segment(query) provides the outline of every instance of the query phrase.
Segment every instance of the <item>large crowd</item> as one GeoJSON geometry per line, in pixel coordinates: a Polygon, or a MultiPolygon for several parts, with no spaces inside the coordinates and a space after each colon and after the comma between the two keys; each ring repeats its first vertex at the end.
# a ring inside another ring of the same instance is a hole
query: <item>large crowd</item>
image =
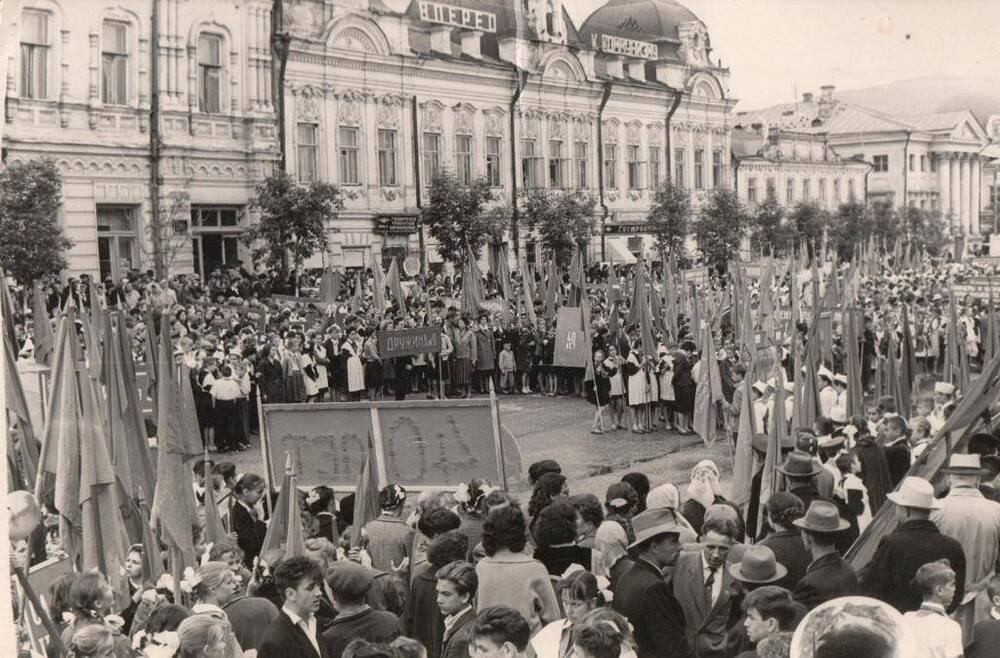
{"type": "MultiPolygon", "coordinates": [[[[950,328],[973,372],[991,357],[992,308],[985,299],[950,299],[953,284],[985,272],[967,264],[941,264],[856,275],[849,293],[865,321],[858,335],[865,412],[848,415],[848,350],[840,330],[816,374],[819,413],[810,427],[794,423],[795,357],[811,334],[807,319],[774,342],[775,368],[758,369],[724,309],[723,285],[717,282],[697,293],[718,306],[710,321],[719,352],[707,355],[691,317],[712,309],[685,293],[671,322],[653,323],[651,345],[633,321],[635,269],[602,265],[586,270],[586,290],[569,274],[552,283],[484,276],[485,306],[462,309],[462,281],[438,275],[415,278],[401,297],[374,290],[376,277],[362,271],[343,277],[333,304],[274,296],[270,278],[236,269],[158,281],[149,273],[133,272],[120,282],[80,280],[39,286],[40,303],[17,312],[19,349],[26,359],[38,351],[38,314],[56,315],[70,298],[93,316],[111,310],[130,333],[136,364],[151,365],[150,331],[170,331],[179,361],[188,367],[202,440],[215,458],[193,461],[191,487],[202,506],[209,486],[230,538],[197,542],[198,561],[177,584],[168,574],[151,583],[143,578],[150,560],[162,562],[162,546],[132,545],[126,563],[130,601],[116,601],[106,573],[74,573],[61,577],[48,592],[49,612],[73,656],[290,657],[418,657],[660,658],[677,656],[768,658],[793,655],[792,635],[812,611],[852,595],[870,597],[886,606],[864,623],[829,624],[812,639],[812,656],[894,656],[898,640],[885,621],[898,613],[920,656],[996,656],[1000,645],[1000,439],[986,428],[948,458],[945,493],[909,472],[968,391],[951,377],[945,353],[950,328]],[[652,482],[638,471],[609,486],[603,499],[577,492],[554,460],[538,461],[527,470],[532,490],[527,502],[469,473],[469,482],[413,495],[392,482],[379,490],[378,515],[354,532],[355,494],[338,497],[325,485],[300,493],[304,551],[262,550],[274,497],[258,474],[240,472],[219,454],[248,448],[257,423],[256,403],[297,402],[497,394],[585,395],[596,407],[591,431],[693,431],[697,382],[712,359],[720,372],[719,434],[738,451],[741,415],[752,408],[750,496],[723,496],[722,472],[710,459],[696,464],[687,483],[652,482]],[[591,366],[557,367],[555,317],[536,288],[559,300],[587,299],[591,366]],[[378,331],[440,324],[442,352],[382,359],[379,355],[378,331]],[[887,501],[894,503],[898,526],[882,537],[869,564],[857,570],[843,557],[887,501]],[[886,378],[886,362],[905,356],[900,344],[909,336],[918,371],[911,409],[900,408],[886,378]],[[768,444],[778,418],[786,418],[780,457],[781,491],[761,491],[768,444]],[[516,299],[536,299],[535,308],[502,301],[512,290],[516,299]]],[[[777,274],[769,292],[747,283],[752,306],[814,304],[837,278],[837,267],[828,263],[797,278],[777,274]]],[[[60,553],[59,538],[51,528],[42,542],[16,542],[14,558],[27,565],[60,553]]],[[[319,273],[297,281],[302,298],[320,286],[319,273]]],[[[655,267],[645,278],[660,281],[655,267]]]]}

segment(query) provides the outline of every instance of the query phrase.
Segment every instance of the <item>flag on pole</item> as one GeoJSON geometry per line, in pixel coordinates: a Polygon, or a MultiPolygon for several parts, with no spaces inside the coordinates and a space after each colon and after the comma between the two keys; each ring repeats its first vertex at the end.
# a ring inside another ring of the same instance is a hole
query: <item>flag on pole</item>
{"type": "Polygon", "coordinates": [[[351,300],[351,307],[352,313],[356,314],[360,312],[364,304],[364,273],[360,273],[356,276],[354,294],[351,300]]]}
{"type": "Polygon", "coordinates": [[[988,314],[987,319],[985,360],[988,362],[992,360],[995,355],[1000,354],[1000,335],[998,331],[1000,328],[997,321],[993,295],[992,278],[990,278],[988,314]]]}
{"type": "Polygon", "coordinates": [[[355,503],[353,523],[351,528],[350,547],[358,547],[362,546],[362,530],[368,522],[375,519],[379,513],[378,490],[378,477],[377,466],[375,462],[374,445],[371,434],[369,434],[367,448],[355,491],[355,503]]]}
{"type": "MultiPolygon", "coordinates": [[[[592,336],[590,329],[592,311],[588,296],[584,294],[581,299],[582,303],[581,314],[584,345],[586,346],[586,352],[588,356],[583,383],[594,381],[595,379],[592,336]]],[[[595,395],[596,393],[596,382],[595,384],[595,395]]]]}
{"type": "Polygon", "coordinates": [[[784,369],[778,364],[775,369],[776,375],[775,391],[768,430],[768,437],[767,448],[762,471],[758,510],[757,528],[763,528],[764,519],[763,515],[766,504],[771,495],[781,490],[782,486],[782,479],[781,474],[777,469],[782,464],[781,446],[786,442],[787,426],[785,411],[784,369]]]}
{"type": "Polygon", "coordinates": [[[632,327],[639,323],[641,315],[647,314],[647,302],[645,280],[645,268],[643,262],[637,262],[635,266],[633,289],[631,297],[631,303],[628,316],[625,323],[626,327],[632,327]]]}
{"type": "Polygon", "coordinates": [[[970,390],[962,396],[955,409],[938,432],[936,436],[942,436],[949,432],[965,427],[976,421],[1000,396],[1000,354],[983,366],[981,373],[970,390]]]}
{"type": "Polygon", "coordinates": [[[713,444],[717,438],[718,402],[722,399],[721,379],[710,328],[706,326],[702,331],[703,335],[701,355],[701,364],[696,390],[693,413],[694,431],[701,436],[706,446],[713,444]]]}
{"type": "Polygon", "coordinates": [[[405,293],[402,286],[397,259],[393,257],[387,276],[387,283],[390,293],[394,299],[400,312],[405,314],[406,310],[406,304],[405,293]]]}
{"type": "Polygon", "coordinates": [[[39,448],[30,415],[27,399],[17,366],[17,353],[14,345],[7,339],[6,330],[9,320],[4,313],[0,320],[3,324],[4,337],[3,342],[4,357],[3,362],[5,389],[4,401],[7,414],[8,437],[7,444],[8,471],[12,477],[8,485],[11,491],[19,488],[29,490],[34,489],[39,465],[39,448]]]}
{"type": "Polygon", "coordinates": [[[46,305],[42,295],[40,285],[36,282],[33,287],[33,332],[34,356],[36,363],[49,366],[55,338],[46,305]]]}
{"type": "Polygon", "coordinates": [[[156,583],[164,571],[160,550],[160,542],[154,530],[149,522],[150,513],[144,497],[140,495],[138,506],[139,513],[138,515],[141,520],[143,529],[142,536],[143,551],[142,556],[142,576],[143,582],[156,583]]]}
{"type": "Polygon", "coordinates": [[[621,285],[615,270],[615,267],[613,263],[609,263],[607,277],[607,295],[608,303],[611,304],[617,303],[622,297],[621,285]]]}
{"type": "Polygon", "coordinates": [[[0,311],[3,315],[4,325],[4,339],[8,341],[14,348],[15,356],[19,353],[20,349],[15,327],[14,318],[16,317],[14,301],[8,286],[7,278],[1,270],[0,273],[0,311]]]}
{"type": "Polygon", "coordinates": [[[206,447],[204,454],[205,490],[204,499],[204,508],[203,541],[215,543],[224,538],[228,535],[222,523],[215,496],[210,458],[206,447]]]}
{"type": "Polygon", "coordinates": [[[545,290],[543,310],[543,316],[548,320],[555,318],[557,305],[560,291],[560,279],[558,274],[555,253],[552,253],[548,263],[548,272],[545,283],[546,285],[545,290]]]}
{"type": "Polygon", "coordinates": [[[522,281],[521,292],[522,312],[528,319],[532,327],[537,326],[537,318],[534,306],[534,295],[531,293],[533,281],[530,273],[525,262],[521,264],[521,277],[522,281]]]}
{"type": "Polygon", "coordinates": [[[857,322],[857,310],[852,306],[845,309],[845,347],[847,352],[846,367],[846,375],[848,380],[846,395],[846,414],[848,419],[856,415],[864,415],[864,396],[857,322]]]}
{"type": "Polygon", "coordinates": [[[305,555],[302,520],[299,504],[295,470],[291,455],[286,453],[286,467],[281,489],[275,508],[274,514],[270,520],[262,547],[262,552],[279,547],[284,553],[284,558],[305,555]]]}
{"type": "Polygon", "coordinates": [[[916,378],[917,364],[913,346],[913,342],[909,316],[908,305],[903,304],[901,320],[902,326],[902,333],[900,347],[900,358],[899,365],[901,398],[905,401],[907,410],[911,409],[912,397],[912,387],[916,378]]]}
{"type": "Polygon", "coordinates": [[[386,300],[386,285],[385,276],[376,258],[372,261],[373,281],[373,305],[376,317],[380,318],[385,314],[386,300]]]}
{"type": "Polygon", "coordinates": [[[750,500],[754,461],[752,446],[752,442],[756,425],[753,413],[753,398],[751,384],[752,378],[750,374],[752,368],[748,368],[748,372],[741,383],[742,389],[741,393],[739,423],[738,427],[731,487],[731,501],[745,511],[750,500]]]}
{"type": "Polygon", "coordinates": [[[967,356],[965,352],[965,334],[958,319],[955,296],[953,290],[949,296],[949,320],[946,337],[944,369],[944,379],[961,390],[964,395],[969,389],[969,376],[967,356]]]}
{"type": "Polygon", "coordinates": [[[334,272],[329,269],[325,269],[321,278],[319,292],[321,302],[325,304],[328,309],[335,307],[342,287],[343,277],[339,270],[334,272]]]}

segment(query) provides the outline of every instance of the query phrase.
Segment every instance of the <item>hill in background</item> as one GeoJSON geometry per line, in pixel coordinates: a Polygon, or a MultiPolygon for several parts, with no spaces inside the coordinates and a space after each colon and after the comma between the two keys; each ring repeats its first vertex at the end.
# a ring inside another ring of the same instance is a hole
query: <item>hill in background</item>
{"type": "MultiPolygon", "coordinates": [[[[914,115],[971,109],[981,123],[985,124],[989,116],[1000,113],[1000,78],[976,77],[922,77],[896,81],[883,85],[854,90],[836,90],[835,97],[840,100],[861,105],[892,115],[914,115]]],[[[815,92],[818,97],[818,88],[815,92]]]]}

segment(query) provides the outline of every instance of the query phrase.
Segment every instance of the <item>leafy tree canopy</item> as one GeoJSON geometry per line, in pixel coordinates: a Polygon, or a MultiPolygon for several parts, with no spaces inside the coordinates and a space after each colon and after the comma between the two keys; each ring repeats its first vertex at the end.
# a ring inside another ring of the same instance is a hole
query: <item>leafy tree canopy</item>
{"type": "Polygon", "coordinates": [[[575,192],[569,193],[556,191],[532,190],[523,197],[522,205],[527,229],[538,232],[545,249],[554,253],[558,264],[564,266],[570,263],[574,246],[583,246],[589,241],[594,229],[594,198],[587,194],[575,192]]]}
{"type": "Polygon", "coordinates": [[[464,266],[469,248],[477,258],[483,244],[499,238],[509,222],[509,209],[501,208],[486,209],[486,205],[492,200],[492,192],[487,182],[480,178],[467,185],[462,183],[453,175],[447,172],[438,175],[432,179],[428,204],[423,208],[422,219],[430,235],[437,243],[437,248],[443,259],[451,263],[457,270],[464,266]]]}
{"type": "Polygon", "coordinates": [[[66,236],[58,220],[62,180],[52,160],[41,159],[12,165],[0,173],[0,265],[22,285],[29,286],[36,280],[46,275],[58,273],[66,267],[65,253],[73,244],[66,236]]]}
{"type": "Polygon", "coordinates": [[[715,270],[717,276],[724,277],[730,260],[736,257],[749,224],[748,213],[733,191],[717,187],[711,194],[701,209],[699,219],[694,225],[696,239],[706,265],[715,270]]]}
{"type": "Polygon", "coordinates": [[[656,191],[647,219],[649,223],[656,225],[655,247],[662,256],[672,254],[681,263],[687,260],[686,240],[690,231],[691,208],[690,193],[682,186],[669,183],[656,191]]]}

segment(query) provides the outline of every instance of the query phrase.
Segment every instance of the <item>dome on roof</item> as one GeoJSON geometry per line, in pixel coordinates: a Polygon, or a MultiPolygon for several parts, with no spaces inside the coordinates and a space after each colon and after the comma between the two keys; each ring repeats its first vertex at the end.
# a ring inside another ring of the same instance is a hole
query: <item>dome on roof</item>
{"type": "Polygon", "coordinates": [[[680,41],[678,25],[692,22],[703,23],[694,13],[674,0],[610,0],[606,4],[594,11],[586,20],[580,29],[581,36],[589,40],[591,34],[602,34],[639,40],[654,41],[665,39],[680,41]]]}

